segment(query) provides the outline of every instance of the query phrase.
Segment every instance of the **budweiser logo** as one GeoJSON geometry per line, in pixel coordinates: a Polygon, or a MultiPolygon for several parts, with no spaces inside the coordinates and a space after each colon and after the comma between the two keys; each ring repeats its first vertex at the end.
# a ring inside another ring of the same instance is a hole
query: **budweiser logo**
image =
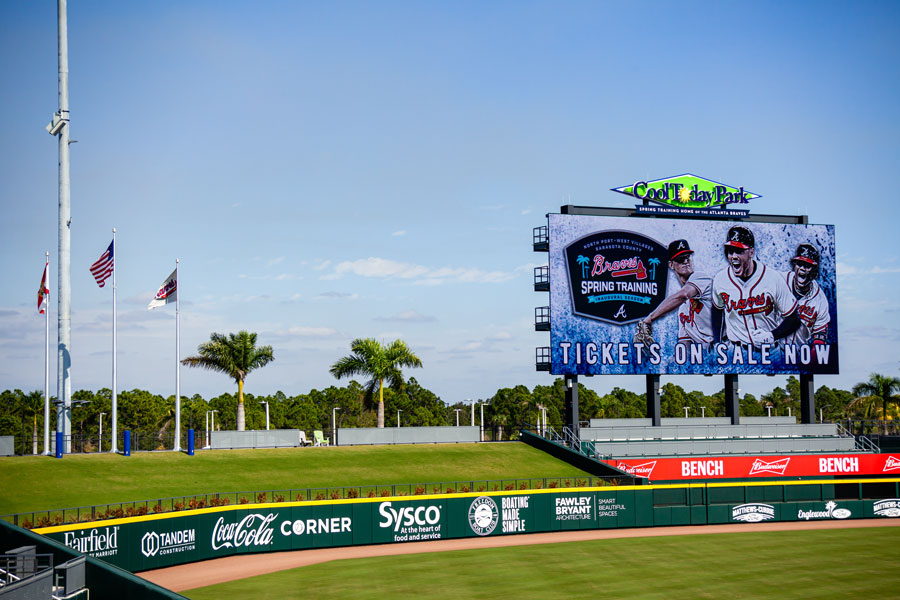
{"type": "Polygon", "coordinates": [[[888,456],[884,465],[883,472],[891,471],[900,470],[900,459],[893,456],[888,456]]]}
{"type": "Polygon", "coordinates": [[[751,475],[762,473],[768,473],[780,475],[784,475],[790,459],[790,457],[770,462],[767,462],[757,458],[754,462],[749,473],[751,475]]]}
{"type": "Polygon", "coordinates": [[[619,463],[618,468],[629,474],[649,478],[657,462],[658,461],[652,461],[636,465],[630,465],[626,463],[619,463]]]}
{"type": "Polygon", "coordinates": [[[212,535],[212,548],[216,550],[224,548],[259,546],[269,545],[272,541],[274,530],[270,525],[277,516],[271,513],[266,516],[253,513],[247,515],[238,523],[224,523],[224,517],[220,517],[215,524],[212,535]]]}

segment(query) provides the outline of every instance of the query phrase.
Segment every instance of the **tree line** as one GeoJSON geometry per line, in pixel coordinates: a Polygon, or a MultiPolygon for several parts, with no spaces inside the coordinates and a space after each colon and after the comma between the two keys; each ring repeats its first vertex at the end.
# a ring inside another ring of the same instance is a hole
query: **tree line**
{"type": "MultiPolygon", "coordinates": [[[[280,391],[272,395],[244,394],[246,429],[265,430],[265,401],[268,405],[271,429],[330,430],[333,413],[339,427],[375,427],[378,422],[378,397],[354,379],[342,387],[333,386],[290,397],[280,391]]],[[[550,385],[538,385],[531,389],[523,385],[499,389],[492,397],[484,399],[484,425],[491,439],[515,439],[519,427],[536,423],[543,407],[549,424],[560,429],[565,419],[565,382],[559,377],[550,385]]],[[[815,393],[817,416],[832,422],[848,419],[882,421],[884,434],[899,421],[900,379],[874,375],[849,391],[821,386],[815,393]]],[[[411,378],[384,387],[382,401],[385,426],[396,427],[398,410],[401,426],[455,426],[458,413],[460,425],[481,425],[482,408],[476,406],[473,424],[471,405],[461,402],[449,404],[411,378]]],[[[17,389],[0,392],[0,435],[15,435],[18,454],[43,451],[43,394],[39,391],[24,392],[17,389]]],[[[175,399],[137,389],[117,393],[119,436],[125,430],[157,435],[161,441],[174,430],[175,399]]],[[[595,418],[638,418],[646,416],[646,395],[616,387],[603,395],[579,383],[579,420],[595,418]]],[[[199,436],[206,427],[208,411],[215,410],[215,430],[236,430],[239,399],[236,394],[226,393],[207,400],[197,394],[181,398],[181,418],[183,430],[194,429],[199,436]]],[[[98,440],[100,413],[104,413],[104,441],[108,444],[111,421],[111,391],[105,388],[98,391],[80,390],[73,393],[72,435],[98,440]]],[[[672,382],[661,386],[661,416],[683,417],[687,406],[689,416],[725,416],[725,390],[712,394],[686,390],[672,382]]],[[[800,382],[791,375],[785,385],[759,397],[745,393],[740,399],[741,416],[799,415],[800,382]]],[[[56,409],[51,398],[51,429],[55,428],[56,409]]]]}

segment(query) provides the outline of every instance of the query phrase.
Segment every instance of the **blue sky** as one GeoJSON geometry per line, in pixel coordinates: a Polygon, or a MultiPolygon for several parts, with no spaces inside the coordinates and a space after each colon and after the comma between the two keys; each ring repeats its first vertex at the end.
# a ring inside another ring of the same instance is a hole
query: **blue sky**
{"type": "MultiPolygon", "coordinates": [[[[836,224],[842,375],[816,377],[816,384],[848,388],[874,372],[898,376],[900,264],[896,244],[897,209],[891,182],[900,165],[898,3],[777,2],[190,2],[94,2],[69,3],[71,149],[73,390],[110,386],[111,289],[97,287],[88,270],[118,228],[119,388],[174,394],[174,307],[146,311],[151,296],[180,259],[182,357],[215,332],[257,331],[261,343],[273,345],[277,361],[248,377],[248,392],[297,394],[336,383],[327,370],[356,337],[403,338],[422,359],[425,368],[408,372],[448,402],[491,396],[499,387],[552,382],[534,369],[534,346],[549,345],[549,334],[533,332],[533,309],[548,298],[532,291],[532,268],[548,259],[531,251],[532,229],[563,204],[629,207],[628,199],[609,188],[689,171],[763,194],[751,207],[755,213],[809,214],[811,222],[836,224]]],[[[50,251],[52,272],[51,348],[56,346],[57,144],[43,129],[57,105],[56,2],[0,2],[0,266],[5,292],[0,303],[0,388],[43,388],[43,320],[33,309],[46,251],[50,251]]],[[[234,387],[220,375],[182,368],[182,394],[217,395],[234,387]]],[[[596,377],[582,382],[602,394],[616,385],[641,391],[642,377],[596,377]]],[[[722,388],[721,378],[675,377],[663,380],[710,393],[722,388]]],[[[741,377],[741,389],[758,394],[783,383],[785,378],[741,377]]],[[[54,350],[50,392],[56,393],[54,350]]]]}

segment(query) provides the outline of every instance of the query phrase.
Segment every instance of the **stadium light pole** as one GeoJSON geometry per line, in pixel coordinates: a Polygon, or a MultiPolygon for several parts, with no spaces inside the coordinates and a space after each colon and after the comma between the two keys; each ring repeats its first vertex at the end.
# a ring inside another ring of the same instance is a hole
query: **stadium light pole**
{"type": "Polygon", "coordinates": [[[455,411],[456,415],[456,426],[459,427],[459,413],[461,409],[452,409],[455,411]]]}
{"type": "Polygon", "coordinates": [[[56,431],[63,434],[65,454],[71,452],[71,419],[72,415],[70,370],[71,366],[71,283],[70,270],[71,248],[71,225],[69,147],[74,140],[70,141],[69,122],[67,8],[67,0],[58,0],[58,109],[46,127],[47,132],[58,139],[58,288],[57,292],[58,310],[58,352],[57,394],[58,402],[56,431]]]}
{"type": "MultiPolygon", "coordinates": [[[[215,417],[215,413],[219,412],[216,410],[212,410],[211,412],[210,410],[211,416],[210,441],[211,441],[211,435],[214,431],[215,417]]],[[[211,444],[209,444],[208,447],[211,447],[211,444]]]]}
{"type": "Polygon", "coordinates": [[[484,424],[483,426],[484,418],[484,410],[485,402],[481,402],[480,405],[480,441],[484,443],[484,424]]]}
{"type": "Polygon", "coordinates": [[[260,404],[264,404],[265,406],[266,418],[266,430],[268,431],[270,428],[269,407],[269,405],[268,401],[260,401],[260,404]]]}
{"type": "Polygon", "coordinates": [[[209,421],[210,411],[205,411],[205,426],[206,442],[204,448],[207,449],[209,448],[209,432],[210,430],[209,425],[209,421]]]}
{"type": "Polygon", "coordinates": [[[337,446],[337,438],[336,417],[336,411],[340,410],[340,407],[335,406],[332,410],[333,435],[333,445],[337,446]]]}
{"type": "Polygon", "coordinates": [[[102,452],[102,444],[103,422],[103,416],[107,413],[103,412],[99,412],[99,435],[98,448],[98,452],[102,452]]]}
{"type": "Polygon", "coordinates": [[[685,418],[688,418],[689,416],[689,408],[688,406],[684,406],[683,408],[685,412],[685,418]]]}
{"type": "Polygon", "coordinates": [[[397,427],[399,428],[401,427],[400,420],[400,414],[402,411],[402,409],[398,409],[397,412],[397,427]]]}
{"type": "Polygon", "coordinates": [[[703,406],[701,406],[701,418],[705,418],[705,407],[703,406]]]}

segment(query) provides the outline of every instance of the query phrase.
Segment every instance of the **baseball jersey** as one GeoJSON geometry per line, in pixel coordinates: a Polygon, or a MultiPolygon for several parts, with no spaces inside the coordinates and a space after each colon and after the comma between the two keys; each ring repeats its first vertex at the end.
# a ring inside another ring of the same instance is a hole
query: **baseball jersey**
{"type": "MultiPolygon", "coordinates": [[[[807,294],[797,299],[797,313],[802,325],[799,329],[785,338],[785,342],[791,344],[807,344],[814,334],[824,332],[830,323],[830,312],[827,299],[817,282],[813,281],[807,294]]],[[[793,285],[795,274],[792,270],[786,274],[785,280],[789,289],[794,290],[793,285]]]]}
{"type": "Polygon", "coordinates": [[[684,285],[693,285],[698,291],[697,295],[687,300],[681,304],[678,311],[679,331],[679,343],[689,343],[693,342],[705,344],[709,344],[713,340],[711,311],[713,277],[706,273],[693,272],[684,285]]]}
{"type": "Polygon", "coordinates": [[[797,301],[781,274],[754,259],[755,270],[753,274],[746,282],[735,275],[729,266],[715,275],[712,288],[714,306],[724,311],[723,317],[728,340],[734,343],[753,345],[750,332],[756,329],[771,331],[785,318],[795,312],[797,301]]]}

